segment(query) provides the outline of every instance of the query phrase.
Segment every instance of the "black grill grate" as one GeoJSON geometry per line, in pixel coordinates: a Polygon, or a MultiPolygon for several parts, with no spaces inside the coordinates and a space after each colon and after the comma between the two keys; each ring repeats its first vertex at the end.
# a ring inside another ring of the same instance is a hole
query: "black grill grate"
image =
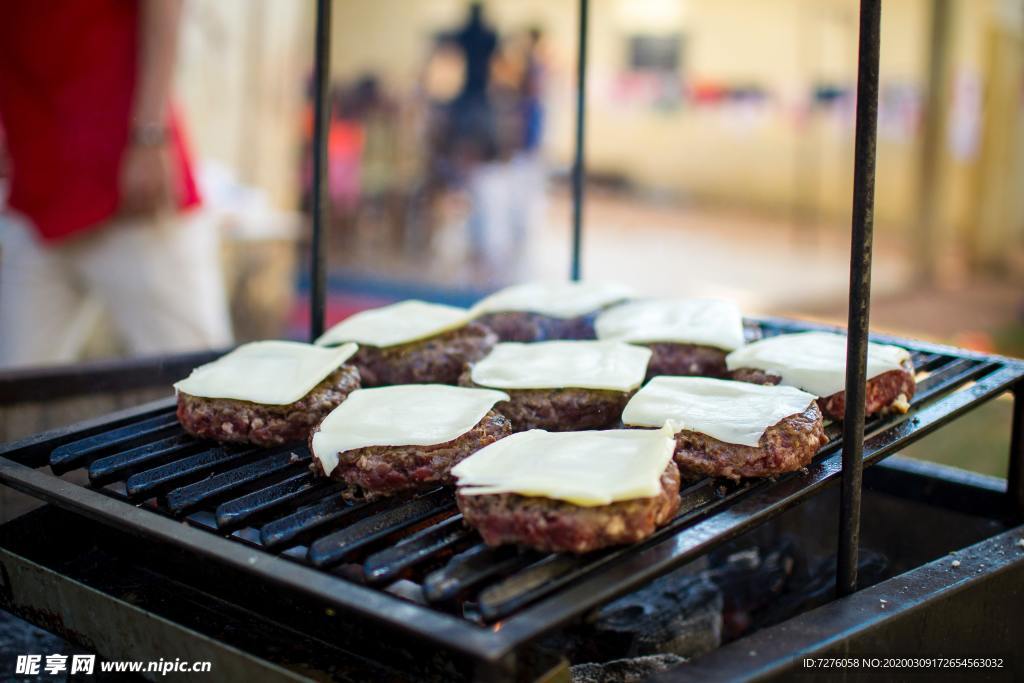
{"type": "MultiPolygon", "coordinates": [[[[316,479],[309,471],[310,454],[305,446],[274,449],[216,445],[187,437],[176,422],[173,404],[169,401],[135,419],[62,435],[58,440],[8,449],[8,458],[45,449],[51,471],[67,479],[85,471],[92,491],[71,507],[99,507],[96,492],[159,516],[186,521],[189,525],[329,575],[329,589],[320,594],[343,607],[354,607],[345,587],[356,585],[382,594],[423,614],[447,614],[446,629],[397,611],[370,609],[372,615],[452,647],[489,655],[504,652],[616,595],[670,569],[782,511],[836,479],[840,466],[840,425],[828,426],[830,440],[807,470],[768,481],[751,481],[735,484],[703,480],[683,490],[681,511],[669,525],[639,546],[607,550],[581,557],[485,546],[462,522],[450,491],[441,488],[411,498],[360,503],[343,501],[337,484],[316,479]],[[465,639],[466,628],[484,633],[485,648],[479,638],[465,639]]],[[[890,454],[970,408],[1006,390],[1024,376],[1024,366],[1018,362],[897,340],[889,340],[911,349],[920,376],[910,415],[869,420],[865,448],[866,465],[890,454]]],[[[779,321],[759,321],[762,335],[809,329],[808,325],[779,321]]],[[[39,483],[28,487],[6,466],[1,474],[6,482],[38,494],[39,483]]],[[[287,573],[278,567],[256,572],[288,584],[287,573]]],[[[135,522],[117,521],[145,533],[152,515],[135,522]]],[[[50,491],[44,497],[62,502],[61,494],[50,491]]],[[[215,546],[204,551],[216,558],[220,552],[215,546]]]]}

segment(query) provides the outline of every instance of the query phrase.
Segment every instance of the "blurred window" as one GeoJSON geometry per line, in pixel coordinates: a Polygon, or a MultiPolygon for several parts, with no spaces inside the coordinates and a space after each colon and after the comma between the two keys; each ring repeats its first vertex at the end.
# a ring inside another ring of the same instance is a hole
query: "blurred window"
{"type": "Polygon", "coordinates": [[[682,36],[678,34],[668,35],[659,35],[637,34],[629,37],[629,68],[633,71],[647,71],[668,74],[678,74],[681,70],[682,36]]]}

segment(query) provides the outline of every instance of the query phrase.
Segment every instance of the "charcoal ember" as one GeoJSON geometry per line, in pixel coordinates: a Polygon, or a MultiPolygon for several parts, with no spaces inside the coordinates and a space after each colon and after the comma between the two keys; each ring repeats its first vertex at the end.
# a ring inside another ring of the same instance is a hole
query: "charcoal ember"
{"type": "MultiPolygon", "coordinates": [[[[836,579],[836,555],[831,555],[800,563],[798,571],[791,577],[786,590],[781,596],[762,609],[753,614],[753,628],[762,628],[780,623],[796,615],[823,605],[834,599],[836,579]]],[[[889,560],[884,554],[861,546],[858,559],[857,587],[862,590],[887,578],[889,571],[889,560]]]]}
{"type": "Polygon", "coordinates": [[[656,654],[672,654],[684,657],[693,657],[714,650],[721,642],[723,596],[718,588],[704,576],[693,574],[689,567],[662,576],[646,587],[610,603],[599,609],[592,620],[581,626],[570,660],[576,662],[597,662],[656,654]]]}
{"type": "Polygon", "coordinates": [[[723,612],[723,642],[729,642],[749,631],[754,624],[756,613],[774,602],[785,590],[798,562],[796,547],[790,542],[783,542],[779,547],[768,550],[758,547],[753,547],[730,554],[722,562],[707,573],[708,578],[720,589],[724,597],[723,612]]]}
{"type": "Polygon", "coordinates": [[[575,665],[570,668],[571,683],[638,683],[645,680],[652,675],[675,667],[686,662],[686,659],[677,655],[669,654],[656,654],[627,659],[623,659],[602,663],[588,663],[575,665]]]}

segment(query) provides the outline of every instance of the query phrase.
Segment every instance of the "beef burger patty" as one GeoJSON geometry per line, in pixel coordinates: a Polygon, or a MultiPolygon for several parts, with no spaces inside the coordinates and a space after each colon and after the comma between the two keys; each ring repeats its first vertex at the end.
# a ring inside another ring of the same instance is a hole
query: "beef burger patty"
{"type": "Polygon", "coordinates": [[[306,439],[313,428],[351,393],[360,387],[360,372],[354,365],[345,364],[329,375],[298,401],[284,405],[261,404],[242,400],[198,397],[179,391],[177,403],[177,416],[185,431],[196,437],[224,442],[245,442],[263,446],[274,446],[306,439]]]}
{"type": "MultiPolygon", "coordinates": [[[[339,460],[329,477],[349,484],[354,492],[368,499],[395,494],[405,491],[452,483],[451,468],[479,449],[511,433],[511,426],[508,419],[492,410],[487,413],[471,430],[452,440],[440,444],[407,446],[369,446],[339,453],[339,460]]],[[[324,476],[320,459],[314,458],[312,467],[318,475],[324,476]]]]}
{"type": "MultiPolygon", "coordinates": [[[[906,413],[916,390],[915,373],[912,361],[908,360],[903,363],[903,369],[888,371],[868,380],[865,391],[866,415],[897,413],[906,413]]],[[[818,398],[817,402],[824,417],[838,421],[843,420],[845,415],[845,391],[840,391],[831,395],[818,398]]],[[[731,379],[752,383],[777,385],[782,381],[780,376],[758,369],[740,368],[731,372],[731,379]]]]}
{"type": "Polygon", "coordinates": [[[647,377],[651,378],[659,375],[696,376],[723,378],[729,374],[726,365],[727,351],[709,346],[666,342],[644,344],[653,351],[648,367],[647,377]]]}
{"type": "Polygon", "coordinates": [[[591,340],[596,338],[594,323],[596,313],[570,318],[559,318],[538,313],[521,311],[507,311],[481,315],[476,321],[493,330],[501,342],[534,342],[556,340],[591,340]]]}
{"type": "Polygon", "coordinates": [[[457,502],[467,524],[477,529],[487,545],[517,544],[548,552],[567,552],[582,554],[606,547],[639,542],[672,519],[680,506],[679,491],[680,478],[677,466],[671,460],[661,477],[662,491],[654,497],[629,500],[593,507],[578,506],[568,502],[540,497],[530,497],[511,493],[489,494],[467,494],[457,491],[457,502]]]}
{"type": "MultiPolygon", "coordinates": [[[[510,420],[514,432],[542,429],[549,431],[572,431],[607,428],[615,425],[620,421],[623,410],[633,392],[576,388],[559,388],[555,389],[503,389],[511,399],[497,403],[495,409],[510,420]]],[[[471,378],[471,369],[467,367],[458,381],[461,386],[476,387],[471,378]]]]}
{"type": "Polygon", "coordinates": [[[497,342],[497,336],[488,328],[476,322],[471,322],[464,326],[426,339],[389,347],[360,346],[352,361],[359,369],[365,386],[372,387],[376,386],[423,383],[456,384],[466,363],[474,362],[486,356],[497,342]]]}
{"type": "Polygon", "coordinates": [[[684,475],[698,475],[727,478],[735,480],[745,477],[767,477],[797,470],[809,464],[819,448],[827,443],[820,410],[813,401],[803,413],[788,416],[765,430],[756,447],[724,442],[702,433],[684,430],[677,434],[674,458],[684,475]]]}

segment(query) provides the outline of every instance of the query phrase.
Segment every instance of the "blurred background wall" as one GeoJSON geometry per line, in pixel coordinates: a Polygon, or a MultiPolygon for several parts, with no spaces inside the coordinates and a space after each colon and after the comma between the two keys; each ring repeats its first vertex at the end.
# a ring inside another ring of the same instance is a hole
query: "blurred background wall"
{"type": "MultiPolygon", "coordinates": [[[[587,161],[592,175],[643,196],[753,209],[817,228],[844,230],[849,215],[852,155],[852,97],[856,50],[856,2],[852,0],[593,0],[587,161]],[[640,42],[672,53],[658,66],[637,63],[640,42]]],[[[1024,202],[1016,189],[1024,160],[1021,120],[1022,4],[1015,0],[892,0],[885,4],[876,216],[879,230],[906,238],[913,252],[932,262],[915,265],[923,276],[940,277],[935,268],[962,255],[970,268],[1011,269],[1014,255],[1003,247],[1022,241],[1024,202]],[[932,89],[938,92],[933,110],[925,106],[932,89]]],[[[179,81],[183,104],[194,122],[194,141],[205,156],[228,164],[244,182],[263,188],[277,207],[295,208],[299,197],[295,170],[304,79],[308,78],[311,19],[307,4],[273,0],[192,0],[179,81]]],[[[406,108],[422,88],[433,37],[461,23],[467,4],[459,0],[349,0],[334,7],[332,79],[346,83],[371,74],[406,108]]],[[[544,150],[555,169],[566,169],[572,154],[571,79],[576,37],[576,3],[539,0],[491,0],[484,5],[488,19],[503,35],[541,26],[552,72],[547,91],[549,126],[544,150]]],[[[408,156],[416,157],[416,137],[405,138],[408,156]]]]}
{"type": "Polygon", "coordinates": [[[191,127],[192,140],[204,160],[227,164],[241,182],[262,188],[276,208],[293,209],[299,204],[296,171],[300,130],[298,124],[304,101],[302,77],[310,68],[312,17],[310,3],[281,0],[190,0],[186,3],[177,86],[179,98],[191,127]]]}

